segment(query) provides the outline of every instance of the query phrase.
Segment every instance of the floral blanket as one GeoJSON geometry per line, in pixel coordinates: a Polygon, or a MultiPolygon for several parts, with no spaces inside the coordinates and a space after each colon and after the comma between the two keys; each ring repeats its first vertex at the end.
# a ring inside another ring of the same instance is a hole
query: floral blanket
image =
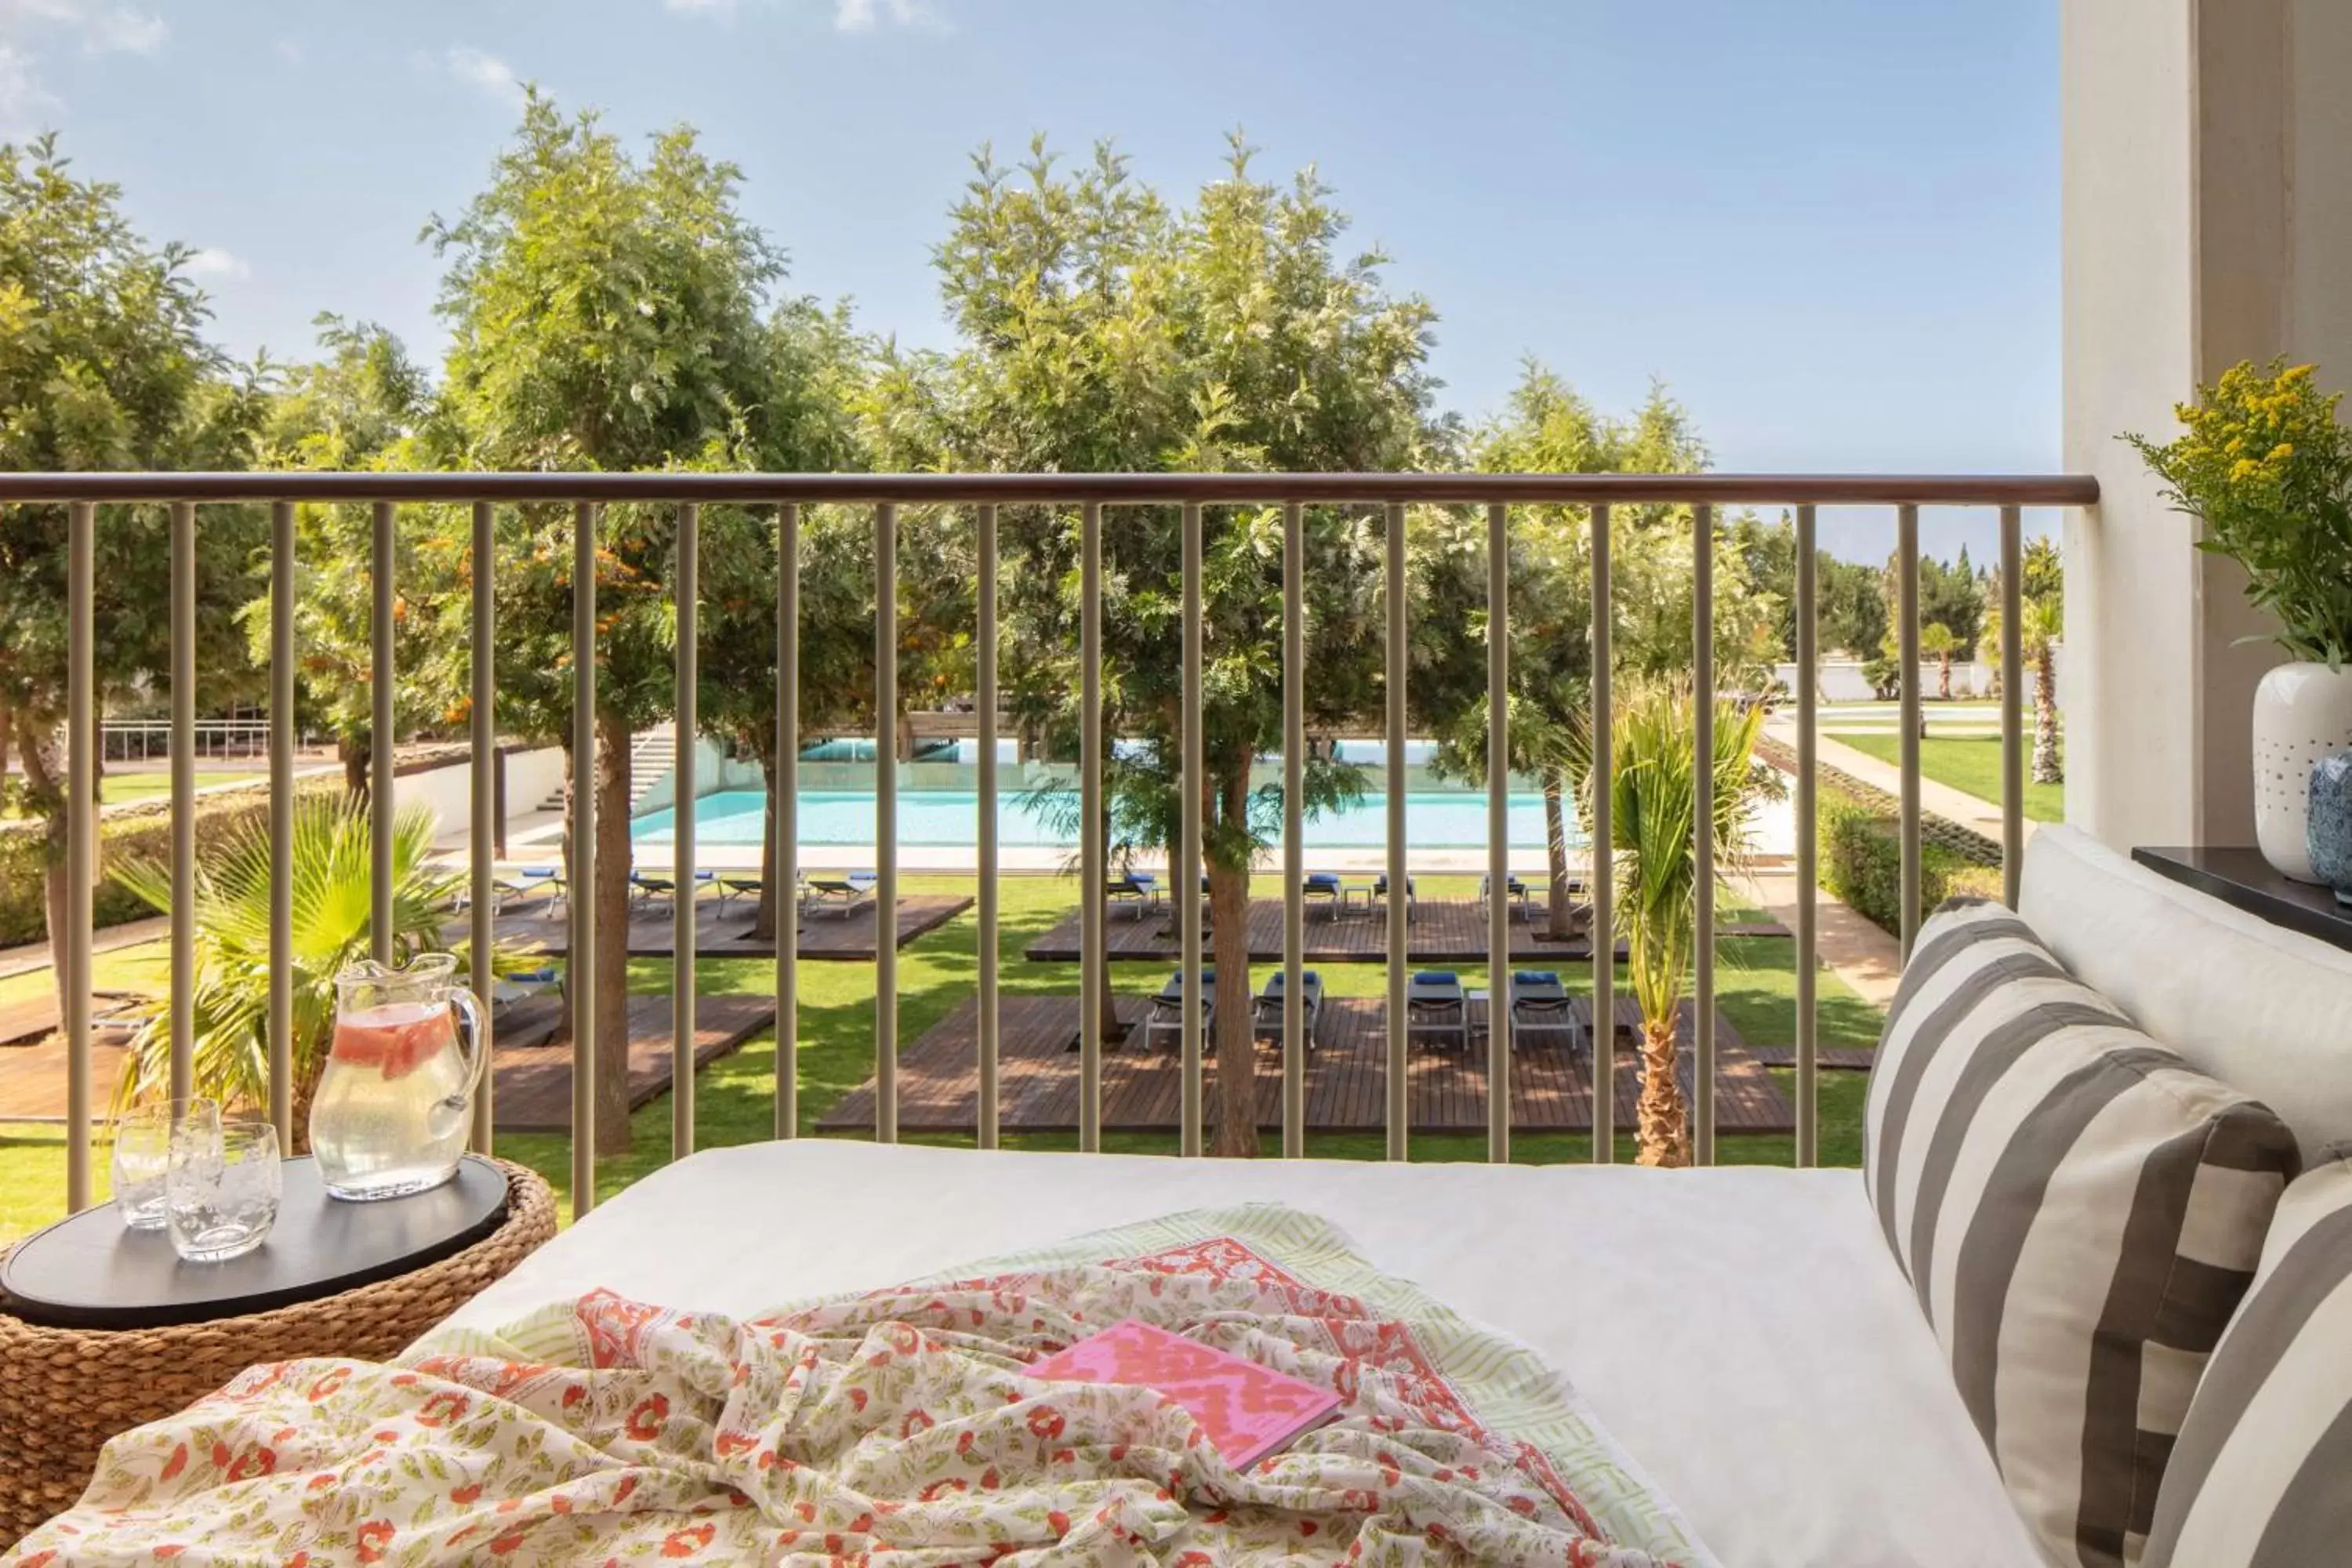
{"type": "Polygon", "coordinates": [[[1482,1333],[1354,1259],[1308,1215],[1257,1209],[1164,1220],[954,1279],[821,1300],[742,1321],[593,1294],[489,1335],[446,1334],[391,1365],[315,1360],[257,1367],[183,1414],[116,1438],[82,1500],[0,1559],[16,1568],[110,1563],[604,1563],[1171,1564],[1182,1568],[1264,1563],[1643,1565],[1711,1563],[1674,1512],[1592,1433],[1564,1384],[1511,1343],[1482,1333]],[[1129,1316],[1184,1333],[1340,1394],[1339,1417],[1243,1473],[1225,1464],[1185,1410],[1145,1388],[1033,1380],[1025,1363],[1129,1316]],[[1392,1310],[1333,1287],[1334,1273],[1379,1286],[1392,1310]],[[1481,1412],[1465,1388],[1504,1408],[1481,1412]]]}

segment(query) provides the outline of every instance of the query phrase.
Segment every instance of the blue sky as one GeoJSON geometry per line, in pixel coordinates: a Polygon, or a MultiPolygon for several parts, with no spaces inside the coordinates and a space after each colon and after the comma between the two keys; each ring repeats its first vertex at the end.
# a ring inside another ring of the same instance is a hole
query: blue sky
{"type": "MultiPolygon", "coordinates": [[[[1244,127],[1269,174],[1316,163],[1366,241],[1390,253],[1391,287],[1427,294],[1441,314],[1435,363],[1449,405],[1475,416],[1498,405],[1527,354],[1539,355],[1603,406],[1627,407],[1659,376],[1692,408],[1723,469],[2052,470],[2060,458],[2056,0],[1510,0],[1437,5],[1383,0],[604,0],[373,5],[276,0],[0,0],[0,135],[55,127],[85,174],[116,180],[148,233],[200,246],[219,340],[236,353],[303,353],[320,310],[385,321],[436,360],[437,262],[415,237],[429,214],[455,212],[484,177],[526,79],[634,133],[687,120],[746,172],[746,211],[790,252],[793,290],[855,299],[862,323],[923,345],[947,342],[928,255],[982,142],[1015,153],[1040,130],[1072,153],[1113,136],[1143,178],[1179,197],[1217,173],[1225,131],[1244,127]]],[[[1882,555],[1892,522],[1845,514],[1824,521],[1824,541],[1847,555],[1882,555]]],[[[1929,519],[1930,549],[1990,548],[1990,520],[1929,519]]]]}

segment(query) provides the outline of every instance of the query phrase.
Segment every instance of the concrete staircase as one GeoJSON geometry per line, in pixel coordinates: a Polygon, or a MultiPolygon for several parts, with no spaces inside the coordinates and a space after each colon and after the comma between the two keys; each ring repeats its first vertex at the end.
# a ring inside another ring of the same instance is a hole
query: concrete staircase
{"type": "MultiPolygon", "coordinates": [[[[631,814],[633,817],[647,792],[676,767],[677,734],[674,723],[665,722],[634,736],[631,751],[631,814]]],[[[539,807],[539,811],[561,813],[565,807],[564,793],[560,786],[539,807]]]]}

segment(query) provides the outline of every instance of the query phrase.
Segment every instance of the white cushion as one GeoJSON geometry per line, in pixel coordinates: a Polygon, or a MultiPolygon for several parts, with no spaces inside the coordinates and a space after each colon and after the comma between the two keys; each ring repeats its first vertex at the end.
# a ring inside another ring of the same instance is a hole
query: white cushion
{"type": "Polygon", "coordinates": [[[2352,1134],[2352,953],[2280,928],[2141,867],[2078,830],[2051,825],[2038,830],[2028,844],[2020,912],[2074,975],[2123,1007],[2137,1026],[2200,1070],[2269,1105],[2295,1134],[2307,1158],[2352,1134]]]}

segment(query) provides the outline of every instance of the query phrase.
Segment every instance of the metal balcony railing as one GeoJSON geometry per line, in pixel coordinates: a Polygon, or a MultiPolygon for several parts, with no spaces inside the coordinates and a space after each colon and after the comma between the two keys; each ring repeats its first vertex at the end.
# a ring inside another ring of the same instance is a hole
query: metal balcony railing
{"type": "MultiPolygon", "coordinates": [[[[393,669],[394,526],[400,503],[471,504],[474,560],[494,561],[494,509],[526,502],[575,507],[574,646],[595,647],[595,507],[607,502],[676,504],[679,531],[675,583],[679,734],[696,729],[698,510],[705,502],[775,507],[779,521],[777,715],[781,756],[797,755],[800,513],[810,503],[870,504],[876,521],[877,713],[897,710],[897,508],[905,504],[970,509],[977,536],[978,1142],[998,1144],[997,509],[1005,504],[1076,508],[1081,521],[1082,994],[1099,995],[1107,956],[1102,692],[1103,542],[1107,510],[1143,505],[1182,507],[1182,831],[1171,881],[1183,955],[1181,1152],[1202,1152],[1202,511],[1211,506],[1284,506],[1284,974],[1282,1153],[1297,1158],[1305,1148],[1301,771],[1304,750],[1303,506],[1380,504],[1385,516],[1386,736],[1406,734],[1407,505],[1484,506],[1489,549],[1488,710],[1504,711],[1507,678],[1507,545],[1514,505],[1589,507],[1595,608],[1609,604],[1611,507],[1675,503],[1694,509],[1696,690],[1713,690],[1714,514],[1727,503],[1793,508],[1796,537],[1797,713],[1796,1147],[1800,1164],[1816,1158],[1815,522],[1820,505],[1895,509],[1902,710],[1900,847],[1905,950],[1917,919],[1920,885],[1918,517],[1922,507],[1998,508],[2004,668],[2020,670],[2021,509],[2095,506],[2099,489],[2090,477],[1706,475],[1249,474],[918,475],[438,473],[0,474],[0,501],[69,507],[69,906],[56,958],[66,967],[69,1206],[89,1204],[94,755],[94,541],[100,505],[142,502],[171,507],[173,885],[193,881],[197,523],[205,503],[272,505],[272,605],[293,602],[297,503],[373,504],[373,669],[393,669]]],[[[494,573],[472,577],[470,973],[488,974],[493,938],[494,573]]],[[[294,730],[280,723],[268,730],[275,804],[269,1035],[271,1114],[291,1131],[289,877],[294,730]]],[[[896,1141],[898,795],[895,768],[877,771],[876,1138],[896,1141]]],[[[778,803],[775,1135],[795,1135],[797,907],[796,779],[786,767],[778,803]]],[[[1699,768],[1693,1139],[1697,1161],[1715,1159],[1716,1053],[1710,770],[1699,768]]],[[[676,898],[673,1152],[694,1148],[695,901],[676,898]]],[[[1389,900],[1386,1154],[1407,1155],[1407,900],[1389,900]]],[[[193,1047],[194,925],[186,900],[171,910],[170,1045],[173,1093],[187,1091],[193,1047]]],[[[573,1185],[577,1213],[593,1205],[594,1008],[579,1005],[573,1037],[573,1185]]],[[[2022,849],[2022,680],[2002,683],[2003,852],[2007,894],[2014,902],[2022,849]]],[[[374,932],[389,946],[394,785],[392,746],[373,747],[374,932]]],[[[1510,1154],[1510,1008],[1496,1005],[1487,1036],[1487,1156],[1510,1154]]],[[[1611,856],[1596,852],[1591,869],[1594,1018],[1612,1017],[1614,939],[1611,856]]],[[[1100,1146],[1103,1026],[1098,1009],[1081,1006],[1079,1146],[1100,1146]]],[[[1508,881],[1507,735],[1488,737],[1488,873],[1496,888],[1508,881]]],[[[1594,768],[1611,776],[1610,616],[1592,616],[1594,768]]],[[[1388,885],[1407,885],[1404,747],[1386,747],[1388,885]]],[[[694,748],[679,747],[674,839],[678,889],[695,885],[694,748]]],[[[570,982],[575,998],[595,995],[594,900],[570,900],[570,982]]],[[[593,775],[596,662],[574,659],[575,777],[593,775]]],[[[271,616],[270,712],[294,710],[295,616],[271,616]]],[[[1612,1052],[1593,1051],[1594,1160],[1613,1155],[1612,1052]]],[[[574,794],[572,887],[593,886],[596,851],[593,790],[574,794]]],[[[1509,996],[1509,901],[1488,900],[1489,996],[1509,996]]],[[[394,681],[379,678],[373,690],[375,732],[394,733],[394,681]]],[[[492,1114],[488,1075],[476,1105],[474,1142],[488,1148],[492,1114]]],[[[1608,788],[1594,793],[1593,844],[1611,843],[1608,788]]],[[[1712,754],[1713,705],[1698,702],[1697,755],[1712,754]]]]}

